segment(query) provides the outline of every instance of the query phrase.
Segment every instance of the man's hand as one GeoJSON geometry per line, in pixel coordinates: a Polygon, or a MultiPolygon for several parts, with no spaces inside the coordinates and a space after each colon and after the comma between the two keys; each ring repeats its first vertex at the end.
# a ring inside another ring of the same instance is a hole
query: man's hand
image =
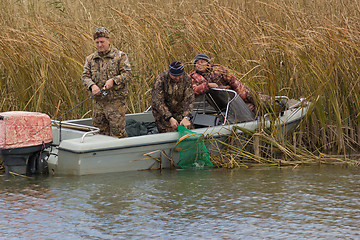
{"type": "Polygon", "coordinates": [[[191,124],[190,120],[188,120],[185,116],[180,123],[180,125],[182,125],[186,127],[188,130],[190,128],[191,124]]]}
{"type": "Polygon", "coordinates": [[[213,88],[218,88],[218,85],[215,83],[208,83],[208,87],[213,88]]]}
{"type": "Polygon", "coordinates": [[[95,84],[91,86],[92,94],[95,95],[100,95],[100,91],[101,92],[99,87],[95,84]]]}
{"type": "Polygon", "coordinates": [[[173,117],[171,117],[169,121],[171,126],[173,129],[174,130],[176,130],[179,124],[178,124],[177,120],[173,117]]]}
{"type": "Polygon", "coordinates": [[[107,90],[113,87],[114,83],[114,81],[111,77],[111,79],[107,80],[104,86],[105,90],[107,90]]]}
{"type": "Polygon", "coordinates": [[[222,85],[217,88],[226,89],[231,89],[231,87],[229,86],[224,86],[222,85]]]}

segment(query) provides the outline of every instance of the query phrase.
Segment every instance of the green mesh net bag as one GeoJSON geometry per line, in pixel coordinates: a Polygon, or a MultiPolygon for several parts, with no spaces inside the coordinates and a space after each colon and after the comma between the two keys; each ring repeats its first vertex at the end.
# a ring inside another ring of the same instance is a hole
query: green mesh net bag
{"type": "Polygon", "coordinates": [[[196,133],[186,129],[183,125],[179,125],[178,128],[179,138],[175,146],[175,151],[178,151],[180,155],[178,164],[182,169],[193,167],[207,167],[213,165],[210,159],[209,153],[205,146],[204,139],[204,135],[200,133],[196,133]]]}

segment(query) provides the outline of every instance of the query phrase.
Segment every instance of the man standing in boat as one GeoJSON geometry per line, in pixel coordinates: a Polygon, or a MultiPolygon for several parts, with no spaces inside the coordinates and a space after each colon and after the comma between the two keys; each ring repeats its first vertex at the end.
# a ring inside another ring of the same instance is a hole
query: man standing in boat
{"type": "Polygon", "coordinates": [[[152,92],[152,110],[158,130],[161,133],[175,131],[179,124],[184,126],[189,129],[192,125],[191,123],[194,100],[194,93],[190,76],[184,71],[184,67],[182,63],[178,61],[174,61],[169,65],[169,70],[161,73],[159,75],[155,80],[152,92]]]}
{"type": "MultiPolygon", "coordinates": [[[[251,110],[256,114],[256,107],[255,100],[253,94],[244,84],[240,82],[238,78],[226,68],[220,65],[216,64],[211,64],[210,57],[205,54],[197,54],[193,60],[194,67],[194,71],[190,75],[192,79],[192,83],[195,97],[199,96],[208,92],[210,88],[232,89],[238,94],[251,110]]],[[[263,94],[258,94],[258,97],[266,106],[271,103],[271,97],[263,94]]]]}
{"type": "Polygon", "coordinates": [[[128,95],[128,84],[131,79],[131,69],[127,55],[123,52],[117,49],[111,45],[110,40],[109,31],[104,27],[99,27],[94,32],[93,37],[97,50],[86,58],[82,78],[82,83],[89,91],[91,95],[94,95],[93,100],[93,126],[98,127],[101,134],[122,138],[127,136],[125,128],[126,99],[128,95]]]}

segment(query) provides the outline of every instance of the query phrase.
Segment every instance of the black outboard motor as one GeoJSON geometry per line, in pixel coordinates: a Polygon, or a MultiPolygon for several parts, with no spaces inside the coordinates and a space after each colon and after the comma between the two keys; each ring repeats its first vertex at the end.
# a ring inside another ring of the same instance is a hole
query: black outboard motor
{"type": "Polygon", "coordinates": [[[6,174],[20,174],[29,176],[35,174],[48,174],[46,158],[49,154],[45,149],[51,145],[52,141],[52,135],[51,120],[49,116],[45,114],[33,112],[15,111],[9,112],[0,113],[0,154],[5,167],[6,174]]]}

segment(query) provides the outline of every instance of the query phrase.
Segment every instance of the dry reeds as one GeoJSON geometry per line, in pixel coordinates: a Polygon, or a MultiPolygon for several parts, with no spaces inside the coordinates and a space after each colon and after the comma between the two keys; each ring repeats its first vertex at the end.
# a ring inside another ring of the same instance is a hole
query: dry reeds
{"type": "MultiPolygon", "coordinates": [[[[299,129],[297,144],[315,155],[321,153],[348,154],[359,150],[360,134],[360,92],[359,79],[360,27],[359,23],[360,7],[358,1],[342,0],[318,1],[272,0],[239,2],[226,0],[176,1],[145,0],[121,1],[111,0],[99,1],[68,1],[0,0],[3,7],[0,19],[0,86],[1,92],[0,111],[21,110],[46,112],[54,119],[88,97],[80,79],[85,57],[95,50],[91,35],[94,28],[101,25],[109,28],[113,45],[127,53],[131,62],[134,77],[130,87],[128,112],[144,111],[149,105],[152,82],[159,73],[167,69],[170,61],[179,60],[187,64],[186,71],[192,71],[191,60],[196,53],[209,54],[215,62],[228,67],[245,83],[256,91],[260,91],[270,95],[286,95],[293,98],[305,97],[316,104],[313,113],[299,129]]],[[[66,118],[90,117],[91,105],[89,101],[67,114],[66,118]]]]}

